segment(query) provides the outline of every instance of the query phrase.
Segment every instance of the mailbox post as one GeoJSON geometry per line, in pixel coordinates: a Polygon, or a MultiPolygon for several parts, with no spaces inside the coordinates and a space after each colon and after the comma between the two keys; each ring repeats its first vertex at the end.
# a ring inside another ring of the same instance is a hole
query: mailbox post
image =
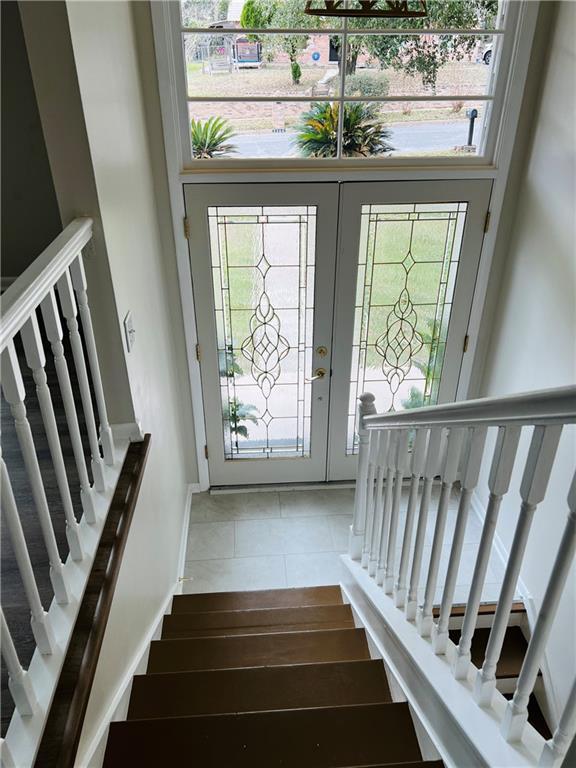
{"type": "Polygon", "coordinates": [[[467,109],[466,115],[469,119],[469,126],[467,146],[472,146],[473,142],[474,126],[475,121],[478,116],[478,110],[475,108],[471,109],[467,109]]]}

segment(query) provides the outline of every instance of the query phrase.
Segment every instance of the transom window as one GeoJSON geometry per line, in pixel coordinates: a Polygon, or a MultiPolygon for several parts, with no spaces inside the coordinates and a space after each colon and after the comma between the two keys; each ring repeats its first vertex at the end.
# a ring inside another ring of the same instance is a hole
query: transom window
{"type": "Polygon", "coordinates": [[[192,160],[264,158],[355,159],[425,158],[431,162],[469,162],[475,158],[491,159],[494,149],[514,27],[513,5],[501,0],[428,0],[428,17],[407,19],[318,17],[305,14],[305,0],[181,0],[181,23],[192,160]]]}

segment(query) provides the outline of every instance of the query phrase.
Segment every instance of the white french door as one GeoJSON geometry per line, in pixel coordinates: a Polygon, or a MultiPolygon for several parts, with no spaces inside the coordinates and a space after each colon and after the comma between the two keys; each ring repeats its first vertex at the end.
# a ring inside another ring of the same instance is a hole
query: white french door
{"type": "Polygon", "coordinates": [[[270,184],[186,185],[186,206],[190,229],[190,248],[196,319],[201,350],[201,370],[211,485],[323,481],[326,477],[330,377],[329,370],[337,240],[338,184],[270,184]]]}
{"type": "Polygon", "coordinates": [[[354,477],[356,467],[356,402],[363,390],[375,393],[378,411],[415,407],[455,399],[491,187],[491,181],[472,181],[187,185],[186,197],[197,326],[201,350],[201,367],[211,485],[347,480],[354,477]]]}

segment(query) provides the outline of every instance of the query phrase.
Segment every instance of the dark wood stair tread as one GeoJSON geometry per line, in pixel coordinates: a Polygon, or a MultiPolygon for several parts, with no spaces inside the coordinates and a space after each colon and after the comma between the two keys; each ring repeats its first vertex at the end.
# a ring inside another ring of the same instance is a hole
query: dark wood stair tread
{"type": "Polygon", "coordinates": [[[134,677],[127,720],[135,719],[233,713],[380,703],[390,702],[391,698],[383,664],[378,660],[284,666],[143,675],[134,677]]]}
{"type": "Polygon", "coordinates": [[[230,766],[237,768],[336,768],[354,765],[371,765],[421,761],[421,756],[409,709],[406,702],[363,706],[292,710],[258,713],[112,722],[104,762],[105,768],[112,768],[136,765],[140,768],[157,768],[171,759],[174,765],[189,761],[207,768],[230,766]]]}
{"type": "Polygon", "coordinates": [[[149,673],[216,669],[354,660],[369,660],[370,656],[364,629],[343,629],[256,635],[183,639],[154,640],[151,644],[148,665],[149,673]]]}
{"type": "Polygon", "coordinates": [[[438,760],[436,761],[421,761],[413,762],[391,763],[373,765],[375,764],[358,766],[359,765],[351,766],[347,766],[347,768],[445,768],[442,760],[438,760]]]}
{"type": "Polygon", "coordinates": [[[224,611],[197,613],[180,613],[165,616],[163,621],[162,638],[195,637],[204,637],[220,635],[279,632],[324,629],[354,628],[353,614],[349,605],[325,605],[294,608],[257,609],[238,611],[224,611]]]}
{"type": "MultiPolygon", "coordinates": [[[[514,626],[507,628],[500,658],[497,665],[496,678],[501,679],[518,677],[528,645],[520,627],[514,626]]],[[[491,628],[476,628],[474,635],[471,649],[472,663],[480,668],[483,663],[491,628]]],[[[458,643],[461,632],[457,629],[449,631],[449,637],[453,642],[458,643]]]]}
{"type": "Polygon", "coordinates": [[[343,603],[341,591],[339,586],[324,586],[320,587],[292,588],[287,589],[213,593],[178,595],[173,598],[172,613],[202,612],[273,608],[303,607],[318,605],[331,605],[343,603]]]}
{"type": "MultiPolygon", "coordinates": [[[[479,606],[478,615],[492,615],[496,613],[497,603],[484,603],[479,606]]],[[[451,617],[464,617],[467,606],[467,604],[454,604],[450,614],[451,617]]],[[[527,613],[523,602],[513,602],[511,610],[511,614],[527,613]]],[[[433,607],[433,614],[434,618],[439,618],[440,614],[440,606],[438,605],[433,607]]]]}

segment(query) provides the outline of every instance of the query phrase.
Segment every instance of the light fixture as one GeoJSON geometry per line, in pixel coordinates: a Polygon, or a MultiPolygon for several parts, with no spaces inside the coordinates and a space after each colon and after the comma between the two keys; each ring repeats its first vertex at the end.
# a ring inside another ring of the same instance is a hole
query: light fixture
{"type": "Polygon", "coordinates": [[[386,9],[377,7],[379,0],[357,0],[357,7],[348,7],[344,0],[324,0],[324,7],[312,7],[312,0],[307,0],[304,11],[307,15],[338,17],[371,18],[421,18],[427,16],[427,5],[426,0],[385,0],[386,9]]]}

